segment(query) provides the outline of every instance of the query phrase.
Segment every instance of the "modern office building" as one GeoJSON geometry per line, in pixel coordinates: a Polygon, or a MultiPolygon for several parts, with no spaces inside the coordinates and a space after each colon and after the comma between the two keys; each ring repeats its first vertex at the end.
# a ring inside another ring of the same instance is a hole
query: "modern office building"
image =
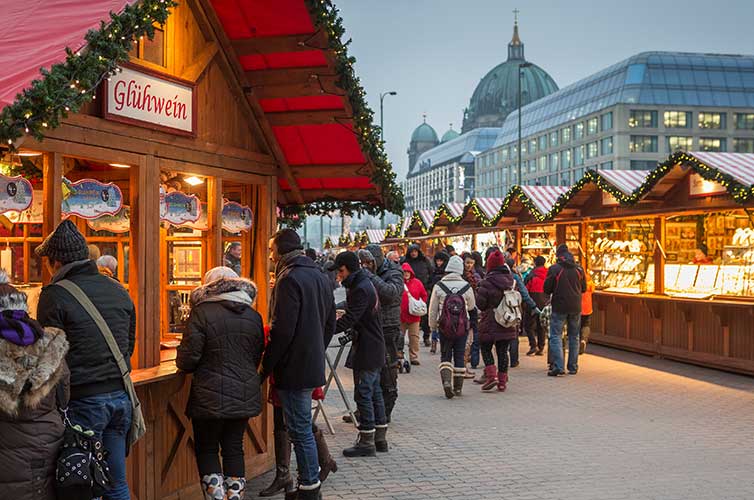
{"type": "MultiPolygon", "coordinates": [[[[580,178],[586,169],[650,169],[675,150],[754,152],[754,56],[657,52],[647,52],[638,54],[523,107],[522,112],[522,184],[569,185],[580,178]]],[[[476,196],[503,196],[512,184],[518,184],[518,112],[514,111],[507,116],[493,147],[475,158],[476,196]]]]}

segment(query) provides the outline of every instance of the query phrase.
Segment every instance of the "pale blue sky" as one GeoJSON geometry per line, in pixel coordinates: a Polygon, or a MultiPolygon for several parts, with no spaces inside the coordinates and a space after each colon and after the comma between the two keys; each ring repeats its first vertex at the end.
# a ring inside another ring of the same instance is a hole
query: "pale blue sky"
{"type": "Polygon", "coordinates": [[[638,52],[653,50],[754,54],[754,0],[526,0],[334,0],[343,17],[348,37],[353,38],[349,53],[357,58],[356,70],[367,92],[369,102],[379,124],[379,93],[395,89],[399,95],[385,98],[385,136],[387,152],[400,178],[404,177],[407,169],[406,152],[411,132],[422,121],[422,113],[427,112],[427,120],[441,137],[452,121],[455,130],[460,130],[462,112],[479,80],[492,68],[507,58],[507,44],[511,39],[514,7],[520,10],[520,34],[525,46],[526,58],[542,67],[563,87],[638,52]]]}

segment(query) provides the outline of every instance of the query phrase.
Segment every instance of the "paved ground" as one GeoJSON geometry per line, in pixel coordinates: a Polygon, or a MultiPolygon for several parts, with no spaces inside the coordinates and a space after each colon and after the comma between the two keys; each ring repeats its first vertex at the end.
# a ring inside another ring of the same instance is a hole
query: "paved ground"
{"type": "MultiPolygon", "coordinates": [[[[484,394],[468,380],[462,399],[445,400],[436,370],[437,358],[422,348],[423,365],[400,377],[400,396],[390,432],[391,451],[376,458],[346,459],[339,452],[355,438],[354,429],[339,421],[343,406],[330,396],[329,411],[336,421],[336,436],[327,437],[340,468],[322,488],[325,499],[537,499],[598,500],[638,499],[687,500],[754,499],[754,379],[602,348],[595,347],[580,362],[579,375],[553,379],[545,376],[544,359],[522,357],[520,367],[511,370],[509,389],[504,393],[484,394]]],[[[251,482],[248,498],[252,498],[272,477],[268,474],[251,482]]],[[[350,390],[350,372],[343,370],[344,380],[350,390]]]]}

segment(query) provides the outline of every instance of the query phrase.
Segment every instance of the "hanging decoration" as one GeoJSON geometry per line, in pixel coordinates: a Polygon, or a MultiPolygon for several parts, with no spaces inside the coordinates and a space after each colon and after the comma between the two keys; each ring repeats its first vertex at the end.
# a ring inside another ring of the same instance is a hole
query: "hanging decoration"
{"type": "Polygon", "coordinates": [[[20,176],[16,176],[12,177],[4,175],[0,175],[0,215],[9,212],[22,212],[31,207],[33,200],[33,189],[31,183],[27,180],[20,176]]]}
{"type": "Polygon", "coordinates": [[[160,220],[178,226],[196,222],[200,219],[202,212],[202,207],[199,199],[196,195],[184,193],[180,191],[173,191],[166,194],[162,186],[160,188],[160,220]]]}
{"type": "Polygon", "coordinates": [[[74,215],[84,219],[94,219],[106,215],[115,215],[123,207],[123,196],[119,187],[113,183],[104,183],[94,179],[82,179],[73,183],[63,176],[63,198],[61,210],[64,217],[74,215]]]}
{"type": "Polygon", "coordinates": [[[242,205],[236,202],[226,200],[223,206],[222,215],[222,226],[224,230],[234,234],[251,231],[253,224],[253,213],[250,207],[242,205]]]}
{"type": "Polygon", "coordinates": [[[107,231],[112,233],[121,234],[128,233],[130,230],[130,206],[124,205],[115,215],[104,215],[95,219],[87,220],[87,224],[93,231],[107,231]]]}

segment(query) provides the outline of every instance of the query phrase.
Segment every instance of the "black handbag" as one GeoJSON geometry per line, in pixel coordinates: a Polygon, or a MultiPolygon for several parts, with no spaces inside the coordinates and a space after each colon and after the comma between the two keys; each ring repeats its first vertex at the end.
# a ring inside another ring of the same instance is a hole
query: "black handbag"
{"type": "Polygon", "coordinates": [[[72,424],[67,415],[68,408],[62,404],[64,400],[62,384],[57,387],[57,397],[58,407],[63,419],[65,428],[62,443],[56,464],[56,481],[55,486],[57,497],[68,500],[88,500],[102,496],[111,489],[112,481],[107,460],[107,453],[101,440],[96,438],[93,431],[86,430],[72,424]]]}

